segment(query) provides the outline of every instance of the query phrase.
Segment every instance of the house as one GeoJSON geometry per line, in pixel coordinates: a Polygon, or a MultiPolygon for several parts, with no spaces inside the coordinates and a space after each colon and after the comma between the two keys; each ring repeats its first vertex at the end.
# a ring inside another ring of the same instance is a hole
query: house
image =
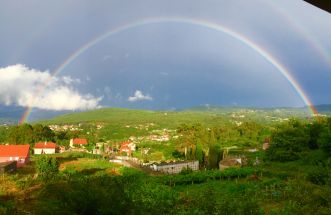
{"type": "Polygon", "coordinates": [[[226,158],[220,161],[219,164],[219,169],[222,170],[223,170],[230,167],[242,167],[243,163],[243,159],[242,158],[232,157],[226,157],[226,158]]]}
{"type": "Polygon", "coordinates": [[[66,150],[65,146],[59,146],[59,153],[62,153],[66,151],[66,150]]]}
{"type": "Polygon", "coordinates": [[[120,153],[124,152],[128,154],[126,155],[130,155],[133,150],[134,152],[136,148],[136,144],[130,141],[124,141],[124,143],[123,141],[119,150],[120,153]]]}
{"type": "Polygon", "coordinates": [[[29,162],[29,155],[30,145],[0,145],[0,163],[11,161],[17,161],[17,167],[19,167],[23,166],[27,163],[29,162]]]}
{"type": "Polygon", "coordinates": [[[81,138],[73,138],[75,139],[70,139],[70,147],[75,147],[79,146],[83,147],[87,145],[88,143],[87,139],[81,138]]]}
{"type": "Polygon", "coordinates": [[[34,154],[54,154],[56,153],[56,149],[57,147],[55,143],[51,142],[39,142],[35,144],[34,150],[34,154]]]}
{"type": "Polygon", "coordinates": [[[187,169],[188,168],[193,170],[194,171],[199,170],[199,161],[180,161],[176,162],[168,162],[170,163],[165,162],[158,164],[153,164],[150,166],[154,171],[158,171],[164,173],[171,174],[175,174],[180,173],[183,169],[187,169]]]}
{"type": "Polygon", "coordinates": [[[93,150],[92,149],[92,154],[97,154],[101,155],[104,151],[106,153],[108,152],[108,148],[106,144],[107,143],[99,142],[97,143],[96,144],[93,150]]]}

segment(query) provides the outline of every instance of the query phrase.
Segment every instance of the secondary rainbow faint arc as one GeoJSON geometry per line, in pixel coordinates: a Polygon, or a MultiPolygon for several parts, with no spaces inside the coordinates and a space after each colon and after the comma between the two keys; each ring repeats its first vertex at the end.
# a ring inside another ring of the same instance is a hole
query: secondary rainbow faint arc
{"type": "Polygon", "coordinates": [[[305,26],[289,14],[284,8],[272,1],[263,1],[263,3],[269,4],[275,12],[276,12],[287,21],[285,22],[290,25],[295,31],[305,39],[312,48],[316,50],[317,53],[321,56],[323,60],[328,66],[329,67],[331,67],[331,53],[325,48],[322,45],[312,34],[305,26]]]}
{"type": "MultiPolygon", "coordinates": [[[[270,54],[256,43],[252,41],[248,38],[220,24],[205,20],[199,20],[190,18],[182,17],[157,17],[153,18],[149,18],[136,21],[118,27],[110,30],[103,34],[93,39],[89,42],[85,44],[74,52],[61,64],[52,72],[51,76],[38,90],[35,97],[39,96],[47,86],[51,79],[58,74],[66,67],[76,59],[82,54],[95,45],[105,39],[113,35],[121,32],[127,30],[145,25],[165,23],[178,23],[189,24],[203,27],[227,34],[229,36],[243,43],[251,48],[255,51],[271,64],[286,78],[293,88],[301,98],[305,105],[307,105],[312,114],[318,113],[312,104],[312,103],[301,87],[298,83],[292,76],[289,71],[270,54]]],[[[33,104],[33,100],[30,106],[26,108],[26,110],[21,118],[20,123],[25,122],[31,112],[33,104]]]]}

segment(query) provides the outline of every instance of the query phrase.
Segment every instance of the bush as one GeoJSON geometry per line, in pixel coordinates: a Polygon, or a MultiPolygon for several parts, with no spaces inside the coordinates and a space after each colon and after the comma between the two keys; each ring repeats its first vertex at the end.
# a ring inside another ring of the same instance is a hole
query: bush
{"type": "Polygon", "coordinates": [[[48,180],[54,178],[52,177],[56,176],[59,171],[58,169],[59,167],[59,163],[55,157],[44,155],[43,155],[39,157],[38,158],[36,161],[36,170],[38,174],[38,178],[39,177],[44,180],[48,180]]]}
{"type": "Polygon", "coordinates": [[[177,150],[176,150],[172,152],[172,156],[175,158],[184,158],[185,156],[183,155],[185,154],[177,150]]]}
{"type": "Polygon", "coordinates": [[[307,176],[307,180],[315,184],[320,185],[325,185],[327,183],[329,176],[327,170],[325,168],[319,167],[314,169],[309,172],[308,172],[307,176]]]}
{"type": "Polygon", "coordinates": [[[297,160],[301,157],[301,153],[308,150],[308,142],[310,137],[305,126],[299,122],[295,120],[291,120],[290,122],[281,126],[272,134],[270,146],[266,153],[266,159],[273,161],[278,161],[283,162],[297,160]]]}

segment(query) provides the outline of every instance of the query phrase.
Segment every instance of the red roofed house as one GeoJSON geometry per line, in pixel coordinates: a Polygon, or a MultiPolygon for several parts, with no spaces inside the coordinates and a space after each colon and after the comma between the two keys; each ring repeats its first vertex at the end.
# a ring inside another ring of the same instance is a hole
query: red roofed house
{"type": "Polygon", "coordinates": [[[87,139],[79,138],[73,138],[75,139],[71,139],[70,142],[70,147],[81,146],[86,146],[88,144],[87,139]]]}
{"type": "Polygon", "coordinates": [[[29,162],[29,153],[30,145],[0,145],[0,163],[4,162],[13,161],[17,161],[17,167],[20,167],[24,165],[29,162]]]}
{"type": "Polygon", "coordinates": [[[120,148],[119,150],[120,154],[122,152],[126,152],[128,156],[129,155],[130,155],[132,151],[136,151],[135,150],[136,145],[132,142],[130,141],[126,141],[122,143],[120,148]]]}
{"type": "Polygon", "coordinates": [[[56,153],[56,149],[57,147],[55,143],[51,142],[39,142],[35,144],[34,150],[34,154],[52,154],[56,153]]]}

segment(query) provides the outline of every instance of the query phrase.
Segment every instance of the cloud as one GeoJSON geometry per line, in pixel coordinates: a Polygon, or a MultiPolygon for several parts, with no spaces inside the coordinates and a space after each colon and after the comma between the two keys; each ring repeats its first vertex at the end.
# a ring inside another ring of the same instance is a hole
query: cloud
{"type": "Polygon", "coordinates": [[[151,101],[152,99],[153,101],[153,98],[147,94],[145,95],[141,92],[143,91],[137,90],[136,90],[134,94],[134,96],[130,96],[128,99],[128,101],[133,102],[147,100],[151,101]]]}
{"type": "Polygon", "coordinates": [[[82,94],[72,87],[74,83],[80,83],[80,79],[74,79],[68,76],[58,77],[52,77],[48,71],[43,72],[35,69],[30,69],[24,65],[18,64],[2,68],[0,68],[0,103],[7,105],[13,105],[37,108],[47,110],[53,110],[57,111],[64,110],[82,110],[98,108],[100,107],[99,103],[102,99],[102,97],[95,97],[90,94],[82,94]]]}

